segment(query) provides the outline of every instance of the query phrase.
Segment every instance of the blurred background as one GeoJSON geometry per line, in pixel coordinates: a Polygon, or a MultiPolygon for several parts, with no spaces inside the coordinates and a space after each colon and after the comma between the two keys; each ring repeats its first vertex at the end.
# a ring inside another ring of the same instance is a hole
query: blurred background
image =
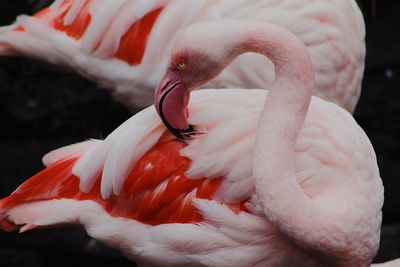
{"type": "MultiPolygon", "coordinates": [[[[121,123],[131,116],[127,109],[111,99],[109,93],[104,90],[98,90],[94,84],[74,74],[25,58],[11,57],[0,59],[0,198],[4,197],[14,190],[24,180],[44,168],[40,160],[44,154],[55,148],[90,138],[101,138],[106,136],[121,123]]],[[[400,1],[396,0],[377,1],[373,0],[359,0],[359,4],[363,11],[367,30],[367,55],[362,94],[354,117],[367,133],[375,148],[385,189],[385,199],[381,246],[375,261],[380,262],[400,257],[400,18],[400,1]]],[[[92,264],[98,266],[135,266],[116,251],[110,249],[87,237],[82,230],[71,228],[34,230],[23,234],[0,232],[0,267],[17,266],[70,266],[76,264],[92,264]]],[[[52,2],[47,0],[15,0],[1,2],[0,25],[6,25],[12,23],[18,14],[31,14],[52,2]]]]}

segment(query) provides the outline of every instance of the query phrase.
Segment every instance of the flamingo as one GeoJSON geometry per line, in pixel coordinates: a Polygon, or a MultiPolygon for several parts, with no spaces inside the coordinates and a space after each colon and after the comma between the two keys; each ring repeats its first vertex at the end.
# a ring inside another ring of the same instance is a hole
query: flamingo
{"type": "MultiPolygon", "coordinates": [[[[298,36],[307,45],[316,74],[316,85],[313,90],[313,94],[336,103],[352,113],[359,98],[364,67],[365,51],[365,28],[362,14],[354,0],[281,0],[200,0],[196,1],[174,0],[57,0],[49,7],[32,16],[19,16],[13,25],[0,28],[0,55],[12,55],[19,54],[46,61],[53,64],[65,66],[96,82],[102,87],[110,89],[116,98],[132,109],[143,108],[152,105],[154,90],[166,66],[173,42],[179,32],[195,22],[229,19],[242,19],[268,22],[282,25],[298,36]]],[[[225,72],[205,85],[206,88],[270,88],[275,78],[273,64],[259,56],[248,54],[240,57],[227,68],[225,72]]]]}
{"type": "MultiPolygon", "coordinates": [[[[43,158],[46,169],[26,181],[9,196],[0,201],[1,228],[10,231],[18,229],[22,232],[38,227],[62,224],[81,224],[90,236],[119,249],[141,266],[345,266],[369,266],[378,248],[383,204],[383,188],[373,148],[368,138],[349,113],[335,104],[311,96],[314,80],[312,65],[305,46],[296,36],[280,26],[258,22],[228,20],[194,24],[183,31],[174,45],[167,69],[155,92],[155,104],[133,116],[103,140],[90,140],[55,150],[43,158]],[[239,55],[249,51],[265,55],[274,63],[276,80],[270,93],[266,90],[230,89],[221,90],[207,89],[189,92],[215,77],[239,55]]],[[[399,266],[400,262],[394,261],[382,266],[399,266]]]]}

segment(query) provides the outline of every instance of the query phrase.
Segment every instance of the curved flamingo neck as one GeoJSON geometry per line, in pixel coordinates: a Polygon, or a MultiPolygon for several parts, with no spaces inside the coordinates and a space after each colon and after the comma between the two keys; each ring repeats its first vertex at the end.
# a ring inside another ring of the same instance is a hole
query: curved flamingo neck
{"type": "Polygon", "coordinates": [[[303,43],[292,34],[283,28],[274,25],[249,22],[241,22],[234,25],[232,31],[228,31],[231,35],[228,41],[221,40],[228,49],[225,55],[227,64],[240,54],[247,52],[254,52],[263,54],[274,63],[276,79],[273,88],[269,94],[259,119],[256,136],[253,166],[253,174],[255,178],[256,192],[264,209],[266,216],[281,234],[297,247],[318,255],[329,265],[339,266],[345,256],[341,255],[338,249],[340,245],[329,239],[335,228],[332,214],[316,204],[306,196],[295,177],[294,165],[295,145],[311,101],[311,92],[314,85],[314,72],[306,48],[303,43]]]}
{"type": "Polygon", "coordinates": [[[306,222],[302,223],[304,219],[310,218],[310,208],[308,199],[295,178],[294,167],[294,155],[297,138],[305,118],[311,99],[311,93],[314,83],[314,74],[311,62],[304,44],[288,31],[273,25],[263,25],[259,28],[252,26],[250,31],[243,35],[237,51],[244,52],[250,51],[263,54],[271,60],[275,67],[275,75],[276,79],[272,89],[266,101],[259,119],[254,155],[253,172],[255,179],[257,193],[264,208],[266,215],[279,231],[295,243],[303,247],[313,244],[304,244],[304,238],[300,233],[308,228],[306,222]],[[306,218],[302,215],[307,214],[306,218]]]}

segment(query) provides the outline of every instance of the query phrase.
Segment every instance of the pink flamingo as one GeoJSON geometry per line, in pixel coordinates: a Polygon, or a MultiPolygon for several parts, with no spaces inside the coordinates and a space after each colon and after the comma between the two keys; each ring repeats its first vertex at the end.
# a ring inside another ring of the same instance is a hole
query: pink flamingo
{"type": "MultiPolygon", "coordinates": [[[[21,232],[37,227],[60,224],[81,224],[92,237],[121,250],[141,266],[318,266],[369,266],[378,248],[383,198],[383,189],[373,149],[367,137],[348,112],[333,104],[310,95],[315,82],[312,66],[304,44],[286,29],[270,24],[241,21],[221,21],[192,25],[177,39],[168,69],[155,94],[156,108],[169,128],[177,135],[184,136],[190,134],[182,131],[193,124],[196,135],[182,142],[169,133],[159,119],[153,106],[144,110],[123,124],[104,140],[92,140],[55,150],[43,158],[47,168],[21,185],[12,195],[0,201],[2,220],[0,224],[4,230],[14,230],[20,227],[21,232]],[[263,54],[275,64],[276,81],[271,92],[264,90],[201,90],[193,93],[188,107],[190,91],[218,75],[236,56],[249,51],[263,54]]],[[[395,266],[400,262],[391,262],[384,266],[395,266]]]]}
{"type": "MultiPolygon", "coordinates": [[[[307,45],[316,74],[316,85],[313,89],[313,94],[338,104],[352,113],[359,99],[365,59],[364,23],[360,10],[354,0],[280,0],[203,0],[199,1],[171,0],[57,0],[52,5],[33,16],[19,16],[15,24],[0,29],[0,55],[11,54],[20,54],[67,67],[98,83],[102,87],[109,88],[119,101],[134,109],[152,104],[154,90],[166,66],[173,42],[179,32],[191,24],[196,22],[225,19],[240,19],[269,22],[283,26],[298,36],[307,45]]],[[[258,56],[249,54],[240,57],[225,70],[220,76],[206,84],[205,88],[270,88],[274,80],[273,63],[258,56]]]]}

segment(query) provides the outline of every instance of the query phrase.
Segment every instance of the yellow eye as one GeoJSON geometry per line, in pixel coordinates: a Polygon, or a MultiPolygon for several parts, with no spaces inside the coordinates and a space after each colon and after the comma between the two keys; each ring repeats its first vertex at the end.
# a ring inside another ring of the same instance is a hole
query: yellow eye
{"type": "Polygon", "coordinates": [[[184,70],[186,67],[186,63],[182,61],[181,61],[177,64],[177,68],[180,70],[184,70]]]}

